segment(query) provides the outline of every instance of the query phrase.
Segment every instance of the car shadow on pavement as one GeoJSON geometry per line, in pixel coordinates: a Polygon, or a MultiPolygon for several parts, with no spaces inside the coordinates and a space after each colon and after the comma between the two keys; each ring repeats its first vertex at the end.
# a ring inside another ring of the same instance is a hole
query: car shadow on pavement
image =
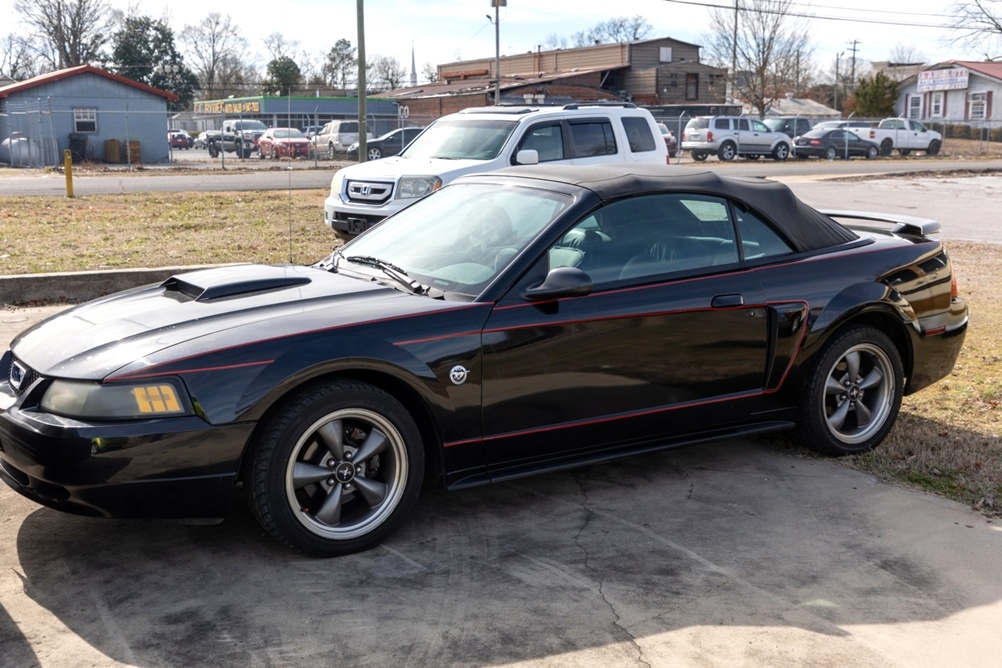
{"type": "MultiPolygon", "coordinates": [[[[866,643],[844,646],[856,625],[927,622],[1000,600],[1002,575],[986,573],[982,582],[963,581],[953,573],[951,547],[967,539],[967,559],[996,557],[1002,536],[971,524],[979,517],[955,503],[887,485],[826,460],[799,457],[776,442],[735,440],[632,458],[452,493],[427,489],[409,523],[381,548],[326,561],[297,555],[264,535],[239,497],[227,522],[207,525],[92,519],[39,509],[28,512],[17,533],[16,556],[7,547],[4,566],[19,572],[25,595],[107,658],[132,665],[500,665],[520,661],[540,663],[571,653],[577,665],[702,656],[747,663],[753,640],[762,665],[842,658],[850,665],[880,665],[886,657],[866,643]]],[[[5,651],[32,660],[31,629],[18,641],[9,619],[0,619],[5,651]]],[[[60,653],[49,637],[46,655],[61,664],[60,653]]],[[[7,587],[2,606],[19,605],[7,587]]]]}

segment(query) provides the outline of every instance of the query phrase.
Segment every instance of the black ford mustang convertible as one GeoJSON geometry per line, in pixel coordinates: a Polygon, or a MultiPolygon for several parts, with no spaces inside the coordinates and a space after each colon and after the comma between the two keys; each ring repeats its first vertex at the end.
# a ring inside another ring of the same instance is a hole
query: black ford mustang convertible
{"type": "Polygon", "coordinates": [[[224,517],[240,484],[256,517],[273,537],[307,554],[336,555],[373,547],[399,527],[427,479],[457,489],[543,471],[714,439],[789,429],[803,445],[834,455],[873,449],[893,427],[903,394],[919,391],[951,371],[964,340],[968,315],[933,221],[876,214],[819,212],[803,204],[782,184],[678,167],[531,167],[464,177],[393,216],[312,266],[238,266],[187,273],[72,308],[18,335],[0,363],[0,477],[19,493],[55,509],[97,516],[164,518],[224,517]]]}

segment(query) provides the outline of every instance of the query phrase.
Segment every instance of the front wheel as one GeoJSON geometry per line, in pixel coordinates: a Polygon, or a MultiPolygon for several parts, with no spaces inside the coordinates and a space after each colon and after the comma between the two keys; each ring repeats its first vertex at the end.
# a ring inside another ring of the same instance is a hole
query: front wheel
{"type": "Polygon", "coordinates": [[[382,153],[381,149],[377,147],[373,148],[369,148],[367,151],[368,159],[371,160],[376,160],[381,159],[382,153]]]}
{"type": "Polygon", "coordinates": [[[776,145],[772,153],[772,158],[776,161],[785,161],[789,157],[790,151],[790,146],[785,143],[781,143],[776,145]]]}
{"type": "Polygon", "coordinates": [[[932,140],[929,145],[925,153],[930,156],[934,156],[939,154],[941,147],[941,142],[938,140],[932,140]]]}
{"type": "Polygon", "coordinates": [[[797,430],[799,438],[804,445],[823,453],[838,456],[859,453],[873,449],[883,440],[894,424],[900,405],[903,392],[903,369],[899,352],[887,335],[871,326],[854,325],[837,332],[819,354],[808,376],[799,409],[797,430]]]}
{"type": "Polygon", "coordinates": [[[388,538],[401,524],[418,497],[424,473],[424,455],[420,434],[412,417],[396,399],[374,386],[361,382],[333,381],[314,385],[292,397],[264,424],[254,446],[249,476],[251,509],[262,526],[276,539],[297,550],[317,556],[335,556],[370,549],[388,538]]]}

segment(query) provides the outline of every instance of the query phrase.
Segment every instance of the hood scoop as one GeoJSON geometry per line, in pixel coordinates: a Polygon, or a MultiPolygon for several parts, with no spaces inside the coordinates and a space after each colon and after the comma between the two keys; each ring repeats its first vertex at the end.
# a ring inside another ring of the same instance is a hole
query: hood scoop
{"type": "Polygon", "coordinates": [[[307,276],[290,267],[254,265],[217,268],[176,275],[165,280],[161,285],[167,296],[184,301],[192,300],[202,302],[227,298],[309,284],[312,280],[307,276]]]}

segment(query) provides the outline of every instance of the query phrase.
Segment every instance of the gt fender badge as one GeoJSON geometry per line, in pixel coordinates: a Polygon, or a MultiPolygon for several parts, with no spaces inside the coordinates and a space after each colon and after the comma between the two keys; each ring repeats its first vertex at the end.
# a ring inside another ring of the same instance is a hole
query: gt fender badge
{"type": "Polygon", "coordinates": [[[453,384],[460,385],[466,381],[469,371],[464,367],[460,365],[456,365],[450,370],[449,377],[453,384]]]}

